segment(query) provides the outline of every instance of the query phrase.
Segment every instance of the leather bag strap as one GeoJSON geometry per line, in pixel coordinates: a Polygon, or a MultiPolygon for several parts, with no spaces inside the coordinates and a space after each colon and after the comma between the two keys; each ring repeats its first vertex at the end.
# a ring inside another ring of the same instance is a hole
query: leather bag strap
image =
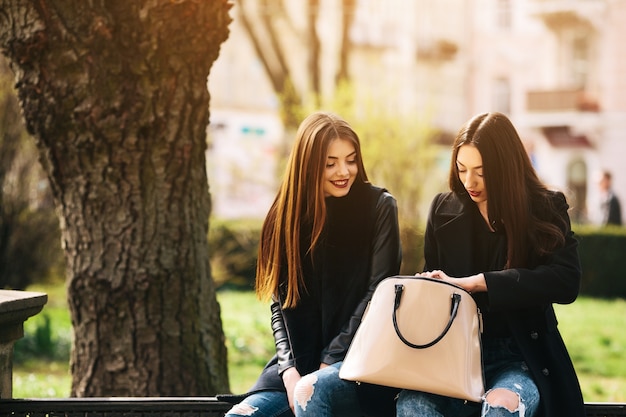
{"type": "Polygon", "coordinates": [[[419,349],[424,349],[433,346],[443,338],[447,333],[456,317],[461,299],[461,295],[457,293],[453,293],[451,297],[452,299],[452,303],[450,317],[447,324],[441,334],[432,341],[421,345],[412,343],[403,336],[397,324],[397,311],[399,307],[404,288],[404,284],[395,284],[395,297],[393,315],[393,324],[396,333],[403,343],[412,348],[419,349]]]}

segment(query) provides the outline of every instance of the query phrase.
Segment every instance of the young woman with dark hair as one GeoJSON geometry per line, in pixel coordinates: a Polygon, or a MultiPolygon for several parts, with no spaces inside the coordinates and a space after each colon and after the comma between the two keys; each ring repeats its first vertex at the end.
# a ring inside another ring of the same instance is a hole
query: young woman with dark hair
{"type": "Polygon", "coordinates": [[[450,192],[437,195],[431,205],[425,233],[425,266],[422,275],[452,282],[471,292],[481,311],[483,322],[482,342],[486,390],[482,405],[421,392],[403,390],[398,397],[397,417],[466,416],[584,417],[584,405],[577,377],[568,353],[558,330],[552,303],[571,304],[578,296],[581,272],[576,239],[571,229],[566,198],[561,192],[551,191],[539,180],[516,130],[510,120],[501,113],[485,113],[472,118],[460,130],[453,144],[449,181],[450,192]]]}

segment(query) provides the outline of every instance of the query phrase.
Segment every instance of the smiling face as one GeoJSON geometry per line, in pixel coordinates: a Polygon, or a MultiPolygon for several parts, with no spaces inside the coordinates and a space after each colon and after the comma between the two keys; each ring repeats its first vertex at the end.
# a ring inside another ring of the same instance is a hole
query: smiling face
{"type": "Polygon", "coordinates": [[[487,213],[487,193],[484,180],[483,171],[483,166],[482,157],[478,149],[474,145],[466,144],[459,148],[456,161],[457,170],[460,182],[462,183],[472,200],[479,206],[481,212],[487,213]]]}
{"type": "Polygon", "coordinates": [[[328,147],[325,167],[323,187],[325,197],[331,196],[336,197],[342,197],[348,194],[358,172],[357,157],[356,149],[351,141],[339,138],[336,138],[330,142],[328,147]]]}

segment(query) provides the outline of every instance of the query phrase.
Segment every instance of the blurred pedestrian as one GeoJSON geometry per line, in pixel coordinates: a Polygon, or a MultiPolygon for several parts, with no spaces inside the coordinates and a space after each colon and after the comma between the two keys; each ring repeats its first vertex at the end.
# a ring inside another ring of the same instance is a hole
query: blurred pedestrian
{"type": "Polygon", "coordinates": [[[616,225],[620,226],[622,225],[620,201],[614,192],[612,186],[612,176],[611,171],[603,170],[599,182],[599,186],[601,194],[602,225],[616,225]]]}

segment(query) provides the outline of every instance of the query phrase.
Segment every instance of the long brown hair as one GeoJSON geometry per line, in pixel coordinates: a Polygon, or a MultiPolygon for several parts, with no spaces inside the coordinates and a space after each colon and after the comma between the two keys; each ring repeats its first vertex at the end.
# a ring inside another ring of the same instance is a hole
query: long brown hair
{"type": "Polygon", "coordinates": [[[363,163],[359,138],[347,122],[332,113],[317,112],[308,116],[299,126],[283,179],[276,197],[263,224],[259,246],[256,273],[256,292],[259,298],[265,300],[278,296],[281,274],[286,277],[287,292],[284,307],[294,307],[300,299],[301,291],[305,290],[302,278],[301,237],[303,224],[312,225],[311,240],[307,252],[313,253],[323,230],[326,217],[326,207],[323,187],[327,154],[329,144],[336,139],[348,140],[354,145],[358,170],[356,182],[367,182],[368,180],[363,163]]]}
{"type": "Polygon", "coordinates": [[[493,112],[478,115],[469,120],[460,130],[454,142],[449,177],[450,190],[460,195],[467,195],[466,191],[460,180],[456,162],[458,152],[461,146],[470,144],[476,147],[481,154],[483,166],[483,173],[487,195],[488,221],[497,228],[503,227],[507,237],[507,268],[526,266],[531,249],[542,255],[548,254],[564,242],[565,237],[561,228],[553,222],[560,216],[544,215],[537,217],[537,207],[542,207],[549,211],[555,212],[549,190],[539,179],[515,127],[504,114],[493,112]]]}

